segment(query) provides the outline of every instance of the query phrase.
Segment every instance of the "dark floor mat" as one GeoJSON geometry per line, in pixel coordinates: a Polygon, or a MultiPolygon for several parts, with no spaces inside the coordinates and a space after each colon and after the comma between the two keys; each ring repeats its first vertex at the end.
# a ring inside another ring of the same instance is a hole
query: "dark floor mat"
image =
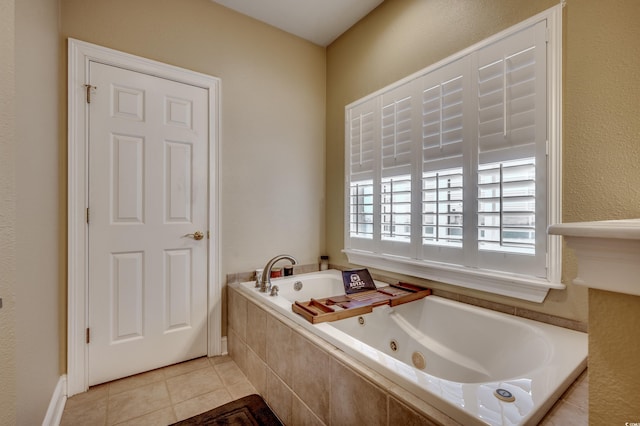
{"type": "Polygon", "coordinates": [[[211,425],[256,426],[284,426],[259,395],[253,394],[231,402],[206,412],[173,424],[172,426],[207,426],[211,425]]]}

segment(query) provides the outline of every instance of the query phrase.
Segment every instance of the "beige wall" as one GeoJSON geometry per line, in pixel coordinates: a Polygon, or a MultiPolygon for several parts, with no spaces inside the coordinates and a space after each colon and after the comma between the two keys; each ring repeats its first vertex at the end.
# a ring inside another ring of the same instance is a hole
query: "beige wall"
{"type": "Polygon", "coordinates": [[[215,76],[222,79],[221,196],[222,229],[221,244],[223,274],[250,270],[264,266],[269,257],[282,252],[292,253],[303,263],[315,262],[323,243],[324,186],[323,155],[324,144],[325,64],[324,49],[225,8],[207,0],[118,0],[105,2],[100,0],[61,0],[62,36],[78,39],[215,76]]]}
{"type": "MultiPolygon", "coordinates": [[[[211,230],[220,239],[221,259],[221,276],[263,267],[269,258],[280,253],[293,254],[301,264],[316,263],[324,242],[325,49],[230,10],[208,0],[113,0],[61,0],[61,43],[66,46],[66,39],[70,37],[185,68],[221,78],[221,192],[220,196],[221,230],[211,230]]],[[[223,304],[223,335],[226,335],[225,313],[223,304]]]]}
{"type": "MultiPolygon", "coordinates": [[[[564,70],[564,130],[563,153],[564,207],[563,222],[640,216],[640,175],[638,169],[640,150],[638,113],[640,56],[638,52],[638,2],[633,0],[610,2],[580,0],[567,3],[564,12],[564,70]]],[[[401,0],[385,2],[327,49],[327,158],[332,160],[327,162],[327,249],[333,263],[345,265],[348,261],[340,251],[343,246],[344,106],[362,97],[558,3],[554,0],[455,0],[401,0]]],[[[551,291],[543,304],[529,303],[435,283],[430,286],[581,321],[587,321],[587,290],[570,284],[576,274],[574,258],[568,252],[564,257],[563,281],[569,285],[566,291],[551,291]]]]}
{"type": "Polygon", "coordinates": [[[59,87],[58,0],[21,0],[16,3],[16,141],[16,270],[17,274],[16,299],[16,359],[17,425],[34,425],[42,422],[59,378],[66,370],[60,348],[64,343],[64,304],[60,305],[65,266],[64,243],[66,236],[62,232],[66,218],[62,210],[65,190],[60,179],[66,171],[60,166],[66,153],[65,142],[60,140],[59,87]]]}
{"type": "Polygon", "coordinates": [[[637,422],[640,417],[640,405],[638,401],[640,390],[640,296],[633,296],[594,289],[589,289],[589,422],[593,425],[624,425],[628,422],[637,422]]]}
{"type": "MultiPolygon", "coordinates": [[[[567,30],[565,102],[565,196],[565,221],[595,220],[640,217],[640,73],[640,2],[633,0],[602,2],[595,0],[583,0],[579,2],[569,2],[567,8],[567,30]]],[[[621,424],[640,421],[640,408],[637,396],[640,392],[640,297],[589,289],[589,424],[621,424]]]]}
{"type": "Polygon", "coordinates": [[[15,179],[14,175],[15,159],[15,91],[14,78],[15,66],[14,53],[15,5],[14,0],[0,0],[0,170],[0,296],[2,303],[0,310],[0,397],[0,426],[13,426],[16,421],[16,400],[15,381],[16,377],[15,348],[15,290],[16,284],[15,263],[15,179]]]}

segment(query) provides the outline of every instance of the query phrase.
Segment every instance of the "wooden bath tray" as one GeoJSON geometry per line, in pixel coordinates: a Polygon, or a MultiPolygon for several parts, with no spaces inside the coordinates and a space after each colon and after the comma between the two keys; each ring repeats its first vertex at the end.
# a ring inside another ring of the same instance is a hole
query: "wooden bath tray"
{"type": "Polygon", "coordinates": [[[295,301],[291,309],[313,324],[339,320],[368,313],[375,307],[384,305],[395,306],[423,298],[431,294],[431,290],[405,283],[399,283],[369,291],[345,295],[341,295],[318,299],[313,299],[303,302],[295,301]]]}

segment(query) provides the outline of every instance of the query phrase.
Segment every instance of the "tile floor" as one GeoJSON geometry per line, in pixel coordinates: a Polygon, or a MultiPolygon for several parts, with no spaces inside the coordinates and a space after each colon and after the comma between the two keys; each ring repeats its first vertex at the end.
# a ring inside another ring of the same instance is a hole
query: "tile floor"
{"type": "MultiPolygon", "coordinates": [[[[88,392],[76,395],[67,400],[60,426],[97,426],[114,425],[157,426],[168,425],[211,409],[241,397],[257,392],[233,360],[228,356],[209,358],[201,358],[167,367],[93,387],[88,392]]],[[[588,379],[586,370],[565,393],[540,423],[545,426],[568,425],[588,425],[588,379]]]]}
{"type": "Polygon", "coordinates": [[[241,397],[257,392],[232,359],[228,356],[209,358],[201,358],[155,370],[93,387],[86,393],[75,395],[67,400],[61,422],[62,426],[78,425],[85,426],[123,425],[150,426],[168,425],[224,404],[241,397]]]}

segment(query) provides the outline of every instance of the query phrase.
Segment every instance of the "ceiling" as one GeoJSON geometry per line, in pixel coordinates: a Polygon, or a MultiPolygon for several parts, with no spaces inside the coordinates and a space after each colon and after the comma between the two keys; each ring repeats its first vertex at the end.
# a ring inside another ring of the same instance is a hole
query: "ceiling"
{"type": "Polygon", "coordinates": [[[211,0],[217,3],[288,32],[322,46],[326,46],[384,1],[382,0],[211,0]]]}

